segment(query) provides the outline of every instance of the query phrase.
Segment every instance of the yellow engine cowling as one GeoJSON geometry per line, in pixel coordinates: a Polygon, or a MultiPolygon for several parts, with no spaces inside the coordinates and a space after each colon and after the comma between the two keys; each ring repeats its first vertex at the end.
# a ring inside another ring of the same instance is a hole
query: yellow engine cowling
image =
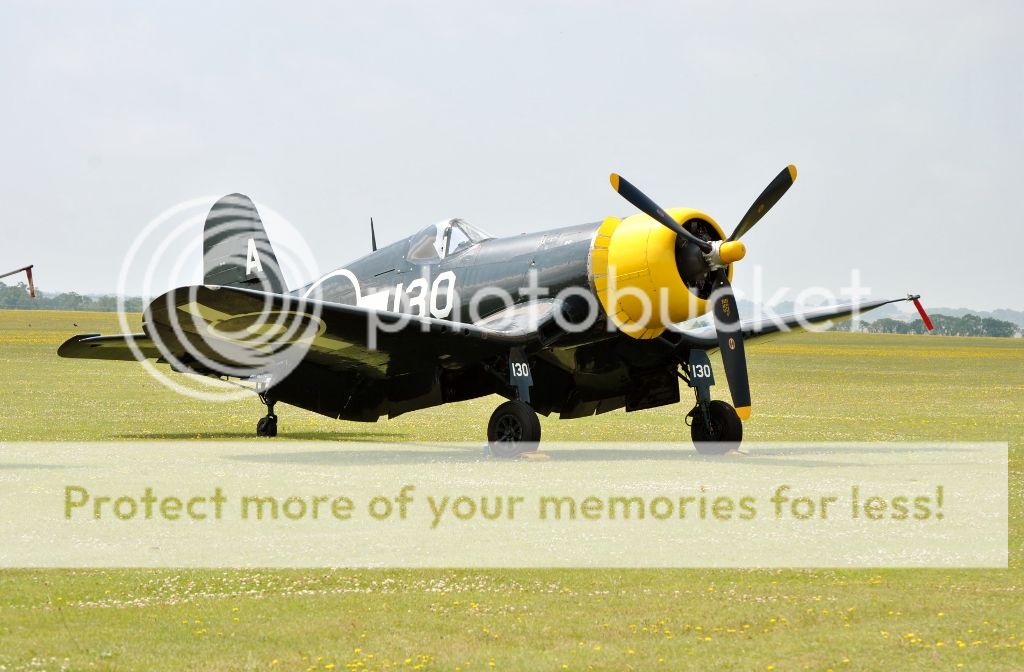
{"type": "MultiPolygon", "coordinates": [[[[636,339],[650,339],[659,336],[669,324],[681,322],[706,313],[710,306],[688,288],[680,276],[675,257],[676,234],[642,212],[623,219],[606,218],[596,234],[590,252],[590,279],[593,289],[606,313],[620,330],[636,339]]],[[[681,224],[694,219],[704,220],[713,227],[722,241],[726,238],[723,229],[710,217],[696,209],[675,208],[665,211],[681,224]]],[[[732,269],[729,265],[727,272],[731,281],[732,269]]]]}

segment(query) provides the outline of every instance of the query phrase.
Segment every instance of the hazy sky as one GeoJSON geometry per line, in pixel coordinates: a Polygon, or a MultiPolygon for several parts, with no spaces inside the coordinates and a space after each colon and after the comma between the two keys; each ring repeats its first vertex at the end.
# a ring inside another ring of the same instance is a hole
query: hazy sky
{"type": "Polygon", "coordinates": [[[262,3],[4,2],[0,7],[0,268],[32,262],[43,289],[113,292],[123,256],[136,233],[161,211],[189,198],[240,191],[276,209],[303,232],[324,272],[368,251],[367,217],[374,215],[380,242],[389,242],[444,217],[459,216],[499,236],[633,212],[608,186],[607,173],[619,171],[665,205],[703,208],[729,231],[761,189],[788,162],[799,166],[799,181],[747,238],[748,256],[736,273],[737,287],[748,290],[754,264],[762,265],[768,287],[847,286],[854,267],[878,296],[920,291],[930,305],[1023,308],[1020,256],[1024,240],[1019,204],[1024,151],[1023,6],[1019,3],[593,2],[262,3]]]}

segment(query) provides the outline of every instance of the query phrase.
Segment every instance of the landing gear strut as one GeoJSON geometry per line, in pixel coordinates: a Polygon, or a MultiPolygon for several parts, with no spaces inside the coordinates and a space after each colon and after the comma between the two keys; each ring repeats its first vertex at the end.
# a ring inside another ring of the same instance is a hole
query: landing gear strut
{"type": "Polygon", "coordinates": [[[277,417],[274,411],[275,401],[265,394],[260,394],[260,399],[267,407],[267,415],[260,419],[257,424],[256,433],[257,437],[275,437],[277,434],[277,417]]]}
{"type": "Polygon", "coordinates": [[[710,399],[710,387],[715,383],[709,359],[704,351],[692,350],[686,367],[687,375],[682,378],[694,389],[697,403],[687,416],[691,429],[691,437],[698,453],[709,455],[723,454],[738,448],[742,439],[743,428],[742,423],[735,409],[725,401],[710,399]]]}
{"type": "Polygon", "coordinates": [[[538,416],[530,406],[530,390],[533,384],[529,361],[523,349],[517,347],[510,350],[508,382],[513,391],[515,398],[500,405],[491,416],[487,429],[488,447],[491,456],[503,458],[512,458],[524,453],[535,452],[541,437],[541,426],[538,416]]]}

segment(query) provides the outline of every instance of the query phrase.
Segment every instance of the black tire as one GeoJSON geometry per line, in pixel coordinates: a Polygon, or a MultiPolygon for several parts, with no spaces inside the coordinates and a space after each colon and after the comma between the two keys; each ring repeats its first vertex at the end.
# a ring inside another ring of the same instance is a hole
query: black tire
{"type": "Polygon", "coordinates": [[[256,431],[257,437],[275,437],[277,434],[277,418],[272,416],[265,416],[258,421],[256,431]]]}
{"type": "Polygon", "coordinates": [[[705,423],[703,414],[697,406],[691,413],[691,437],[698,453],[709,455],[719,455],[738,448],[742,440],[743,429],[742,422],[732,406],[722,400],[712,400],[709,405],[710,427],[705,423]]]}
{"type": "Polygon", "coordinates": [[[493,456],[504,458],[514,457],[522,453],[536,451],[541,437],[541,425],[537,415],[530,406],[520,401],[514,400],[505,402],[494,411],[488,424],[487,434],[490,451],[493,456]]]}

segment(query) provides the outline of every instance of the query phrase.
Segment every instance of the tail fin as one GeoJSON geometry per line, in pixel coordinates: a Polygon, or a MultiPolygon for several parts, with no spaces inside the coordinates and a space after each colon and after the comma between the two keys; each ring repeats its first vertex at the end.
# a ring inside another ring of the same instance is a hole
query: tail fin
{"type": "Polygon", "coordinates": [[[278,261],[254,204],[247,196],[238,193],[225,196],[215,203],[206,219],[204,231],[204,284],[213,285],[241,286],[273,293],[285,293],[287,289],[278,261]]]}

